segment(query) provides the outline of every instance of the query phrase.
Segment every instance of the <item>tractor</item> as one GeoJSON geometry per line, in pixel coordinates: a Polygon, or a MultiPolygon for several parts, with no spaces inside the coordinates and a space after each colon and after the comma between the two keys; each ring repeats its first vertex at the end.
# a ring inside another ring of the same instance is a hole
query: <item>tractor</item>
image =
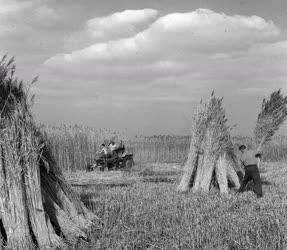
{"type": "Polygon", "coordinates": [[[133,155],[134,154],[125,154],[125,148],[124,146],[114,150],[113,152],[106,155],[97,155],[92,164],[88,164],[86,170],[88,171],[92,171],[96,169],[99,169],[100,171],[104,171],[105,169],[110,170],[116,170],[123,169],[127,170],[131,169],[134,164],[133,155]]]}

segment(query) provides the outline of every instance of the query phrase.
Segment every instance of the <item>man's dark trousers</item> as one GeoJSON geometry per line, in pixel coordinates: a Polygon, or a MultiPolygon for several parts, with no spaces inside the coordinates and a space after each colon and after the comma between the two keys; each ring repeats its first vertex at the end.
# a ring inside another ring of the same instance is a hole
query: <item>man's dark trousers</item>
{"type": "Polygon", "coordinates": [[[243,192],[247,185],[249,181],[253,180],[254,184],[254,191],[257,196],[258,197],[262,197],[263,195],[261,181],[258,168],[257,165],[249,165],[245,167],[245,175],[240,188],[238,191],[241,192],[243,192]]]}

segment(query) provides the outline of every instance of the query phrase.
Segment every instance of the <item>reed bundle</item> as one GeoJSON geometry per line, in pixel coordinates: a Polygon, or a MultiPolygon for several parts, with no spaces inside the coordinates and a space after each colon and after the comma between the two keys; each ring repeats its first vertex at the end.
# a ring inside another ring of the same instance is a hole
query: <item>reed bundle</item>
{"type": "Polygon", "coordinates": [[[4,57],[0,62],[0,188],[1,230],[3,243],[10,249],[26,249],[56,247],[65,246],[66,241],[73,241],[79,237],[86,238],[87,236],[85,232],[93,223],[97,217],[88,211],[66,181],[61,171],[53,159],[48,142],[36,125],[31,112],[33,100],[23,83],[14,77],[15,67],[14,62],[4,57]]]}
{"type": "Polygon", "coordinates": [[[194,118],[194,123],[192,131],[192,141],[188,158],[184,167],[184,172],[180,183],[177,189],[182,192],[188,190],[191,186],[194,191],[203,191],[208,192],[209,190],[213,174],[217,171],[216,178],[221,178],[216,182],[225,184],[220,185],[222,192],[226,193],[227,177],[231,178],[231,181],[238,185],[239,182],[232,165],[228,163],[227,158],[232,162],[234,158],[233,147],[230,134],[231,129],[227,124],[227,120],[225,115],[225,111],[222,105],[223,98],[217,98],[213,92],[208,102],[206,103],[201,102],[198,109],[201,112],[196,112],[194,118]]]}
{"type": "Polygon", "coordinates": [[[255,146],[258,151],[261,151],[263,146],[270,141],[272,137],[275,133],[280,127],[287,118],[287,96],[283,96],[281,89],[272,93],[271,94],[269,100],[263,99],[260,111],[258,115],[256,126],[254,132],[254,136],[255,146]]]}

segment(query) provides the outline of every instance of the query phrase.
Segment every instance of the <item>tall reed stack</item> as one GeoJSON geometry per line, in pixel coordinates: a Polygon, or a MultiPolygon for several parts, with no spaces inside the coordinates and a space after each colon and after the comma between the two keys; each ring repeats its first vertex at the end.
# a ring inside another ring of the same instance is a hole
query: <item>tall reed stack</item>
{"type": "Polygon", "coordinates": [[[191,187],[195,192],[199,191],[208,192],[210,188],[212,177],[215,173],[215,178],[219,186],[221,193],[227,193],[228,186],[227,188],[228,178],[235,186],[239,187],[239,180],[235,171],[236,163],[235,156],[233,152],[233,145],[231,139],[230,132],[231,128],[227,124],[227,120],[225,115],[225,111],[222,106],[222,98],[218,98],[212,93],[211,97],[207,103],[201,102],[194,116],[193,121],[191,140],[190,149],[187,160],[185,164],[182,178],[178,187],[178,191],[183,192],[188,191],[191,187]]]}
{"type": "Polygon", "coordinates": [[[15,67],[12,59],[8,60],[5,56],[0,62],[0,189],[1,233],[3,245],[10,249],[29,249],[38,248],[43,249],[64,246],[69,242],[75,240],[79,237],[86,238],[86,231],[93,223],[98,218],[87,210],[65,180],[62,173],[53,159],[48,141],[36,126],[30,110],[34,99],[29,97],[29,93],[22,83],[14,77],[15,67]]]}

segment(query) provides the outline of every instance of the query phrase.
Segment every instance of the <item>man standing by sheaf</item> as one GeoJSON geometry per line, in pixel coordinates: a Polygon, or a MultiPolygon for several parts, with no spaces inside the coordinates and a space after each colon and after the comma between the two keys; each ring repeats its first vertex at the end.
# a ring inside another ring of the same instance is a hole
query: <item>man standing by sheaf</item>
{"type": "Polygon", "coordinates": [[[240,188],[237,192],[243,192],[247,185],[249,181],[253,180],[254,184],[254,191],[258,198],[263,197],[262,187],[258,166],[258,164],[260,160],[261,156],[261,154],[252,150],[247,150],[246,146],[242,144],[239,148],[240,154],[240,162],[244,168],[245,172],[245,174],[240,188]]]}

